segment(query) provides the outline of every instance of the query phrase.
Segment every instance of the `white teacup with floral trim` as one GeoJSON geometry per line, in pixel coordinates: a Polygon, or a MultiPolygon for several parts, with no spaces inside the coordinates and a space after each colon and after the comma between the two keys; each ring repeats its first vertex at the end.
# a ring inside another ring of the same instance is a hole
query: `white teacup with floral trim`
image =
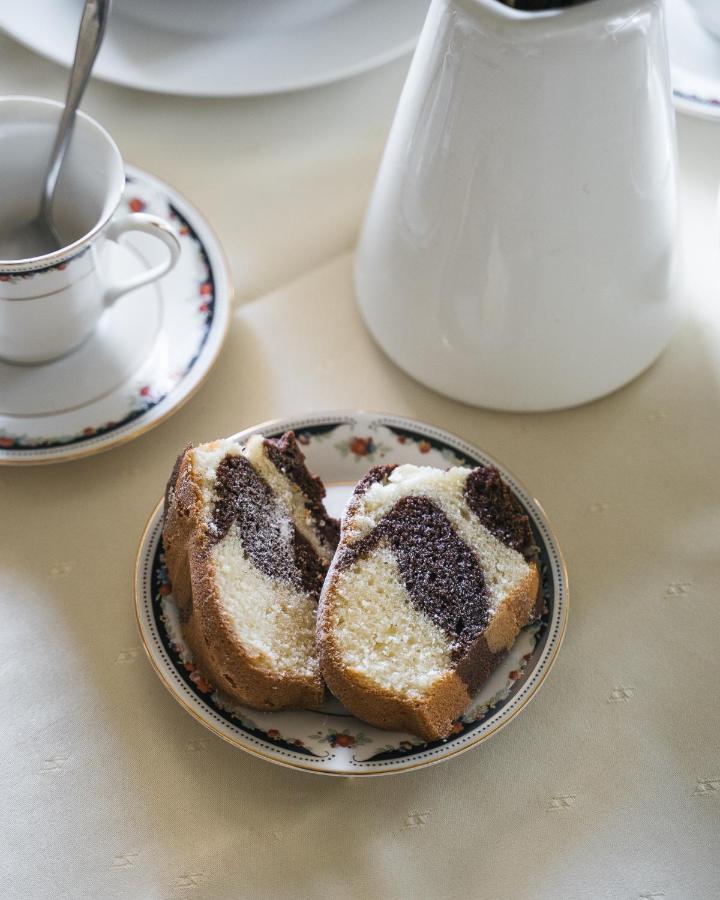
{"type": "Polygon", "coordinates": [[[78,112],[73,138],[60,175],[53,208],[56,225],[65,245],[60,250],[41,256],[22,259],[5,259],[2,236],[12,234],[13,224],[27,222],[39,206],[45,167],[62,109],[61,103],[34,97],[0,97],[0,357],[5,361],[30,364],[50,361],[74,350],[92,334],[105,310],[121,296],[163,276],[178,262],[181,246],[171,225],[157,216],[137,212],[114,219],[126,182],[121,154],[109,134],[88,115],[78,112]],[[142,273],[120,280],[110,279],[103,271],[103,246],[107,240],[116,241],[128,231],[146,232],[163,242],[169,251],[166,260],[142,273]]]}

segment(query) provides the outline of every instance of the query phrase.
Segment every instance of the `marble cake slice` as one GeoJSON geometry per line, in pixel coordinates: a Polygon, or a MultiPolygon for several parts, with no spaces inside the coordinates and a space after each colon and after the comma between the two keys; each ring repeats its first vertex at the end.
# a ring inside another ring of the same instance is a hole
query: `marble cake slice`
{"type": "Polygon", "coordinates": [[[538,570],[528,518],[495,467],[438,469],[407,465],[376,467],[357,485],[343,517],[340,543],[325,581],[318,612],[318,640],[323,675],[329,688],[354,715],[378,727],[414,733],[429,741],[446,737],[471,698],[515,640],[520,629],[542,613],[538,570]]]}
{"type": "Polygon", "coordinates": [[[313,708],[322,703],[324,693],[315,640],[317,603],[324,578],[338,540],[338,522],[327,515],[323,502],[325,491],[320,479],[310,474],[292,431],[277,440],[253,435],[244,446],[230,439],[187,448],[179,458],[168,484],[163,537],[172,590],[180,609],[182,631],[200,673],[222,693],[256,709],[313,708]]]}

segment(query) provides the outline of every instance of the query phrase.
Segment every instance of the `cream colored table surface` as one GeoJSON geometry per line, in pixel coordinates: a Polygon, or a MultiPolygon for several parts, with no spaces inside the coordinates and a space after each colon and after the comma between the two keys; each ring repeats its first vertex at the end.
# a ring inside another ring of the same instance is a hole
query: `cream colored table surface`
{"type": "MultiPolygon", "coordinates": [[[[223,237],[245,298],[258,286],[275,291],[237,306],[226,347],[204,388],[172,420],[134,442],[85,461],[34,469],[0,470],[0,748],[0,898],[476,898],[483,899],[715,898],[720,896],[720,581],[720,325],[714,196],[720,171],[720,130],[710,124],[680,120],[682,183],[690,274],[682,328],[659,364],[622,392],[581,409],[546,415],[507,415],[476,410],[434,395],[398,372],[378,351],[361,326],[352,297],[349,256],[337,253],[351,246],[402,73],[399,68],[293,98],[203,103],[154,97],[95,85],[87,107],[109,124],[130,159],[165,176],[203,206],[223,237]],[[444,765],[392,778],[342,781],[286,770],[250,757],[210,735],[171,699],[146,661],[135,626],[131,586],[138,539],[178,450],[186,443],[226,434],[267,418],[354,405],[412,415],[464,435],[504,461],[542,500],[567,555],[572,595],[569,631],[557,663],[534,702],[504,730],[475,750],[444,765]]],[[[62,71],[0,39],[0,90],[61,94],[62,71]]]]}

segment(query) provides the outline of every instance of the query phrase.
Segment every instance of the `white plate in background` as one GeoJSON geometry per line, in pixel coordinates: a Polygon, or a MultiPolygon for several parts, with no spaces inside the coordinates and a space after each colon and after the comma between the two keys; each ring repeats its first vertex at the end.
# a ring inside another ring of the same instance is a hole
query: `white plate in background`
{"type": "Polygon", "coordinates": [[[671,63],[674,100],[676,108],[683,113],[710,119],[720,119],[720,40],[712,35],[700,24],[687,0],[667,0],[666,15],[669,48],[671,63]]]}
{"type": "MultiPolygon", "coordinates": [[[[328,83],[366,71],[409,53],[415,47],[430,0],[273,0],[203,0],[115,0],[104,43],[93,71],[94,77],[125,86],[164,93],[194,96],[252,96],[294,90],[328,83]]],[[[0,29],[35,52],[67,67],[71,64],[83,0],[10,0],[0,4],[0,29]]]]}

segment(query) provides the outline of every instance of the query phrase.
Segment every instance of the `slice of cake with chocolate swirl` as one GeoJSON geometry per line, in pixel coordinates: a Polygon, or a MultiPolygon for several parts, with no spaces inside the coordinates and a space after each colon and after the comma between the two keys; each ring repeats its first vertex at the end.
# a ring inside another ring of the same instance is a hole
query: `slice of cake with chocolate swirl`
{"type": "Polygon", "coordinates": [[[318,478],[310,474],[292,431],[277,440],[253,435],[244,446],[233,440],[222,440],[186,449],[177,462],[167,488],[163,539],[173,594],[179,606],[183,634],[199,672],[221,692],[256,709],[311,708],[322,704],[324,693],[315,640],[317,602],[326,572],[338,541],[339,523],[327,515],[323,502],[326,490],[318,478]]]}
{"type": "Polygon", "coordinates": [[[414,733],[429,741],[446,737],[474,694],[514,642],[521,628],[541,614],[539,575],[528,517],[495,467],[439,469],[406,465],[376,467],[357,485],[343,517],[340,543],[323,588],[318,614],[318,637],[323,675],[329,688],[354,715],[378,727],[414,733]]]}

